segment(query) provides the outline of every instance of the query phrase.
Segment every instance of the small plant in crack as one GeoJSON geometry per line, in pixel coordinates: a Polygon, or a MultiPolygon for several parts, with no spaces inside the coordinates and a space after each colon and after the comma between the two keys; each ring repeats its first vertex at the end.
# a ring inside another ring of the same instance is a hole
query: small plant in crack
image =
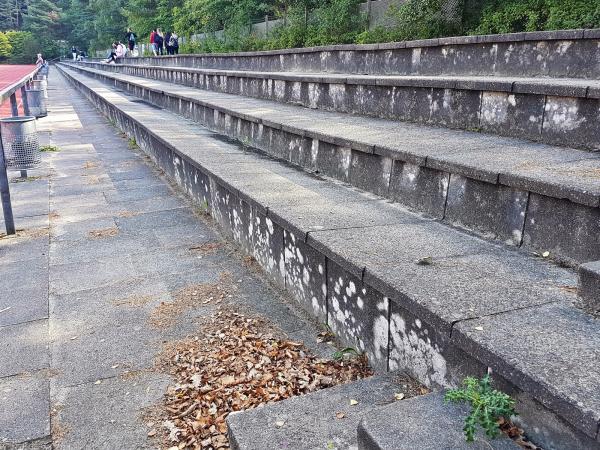
{"type": "Polygon", "coordinates": [[[130,137],[128,141],[128,147],[133,150],[139,148],[137,144],[136,140],[134,137],[130,137]]]}
{"type": "Polygon", "coordinates": [[[57,146],[53,145],[45,145],[40,147],[40,152],[59,152],[60,150],[61,149],[57,146]]]}
{"type": "Polygon", "coordinates": [[[463,380],[463,387],[456,389],[451,389],[447,391],[444,398],[446,402],[462,403],[462,402],[470,404],[472,409],[470,413],[465,419],[465,425],[463,429],[465,433],[466,441],[473,442],[477,425],[479,425],[485,430],[485,434],[491,438],[497,437],[500,431],[499,424],[503,418],[507,420],[512,416],[517,414],[514,408],[515,400],[508,395],[492,388],[489,373],[482,378],[478,379],[473,377],[468,377],[463,380]]]}
{"type": "Polygon", "coordinates": [[[360,356],[360,354],[355,348],[351,347],[347,347],[333,353],[333,359],[337,361],[339,361],[343,359],[347,356],[352,357],[356,357],[360,356]]]}

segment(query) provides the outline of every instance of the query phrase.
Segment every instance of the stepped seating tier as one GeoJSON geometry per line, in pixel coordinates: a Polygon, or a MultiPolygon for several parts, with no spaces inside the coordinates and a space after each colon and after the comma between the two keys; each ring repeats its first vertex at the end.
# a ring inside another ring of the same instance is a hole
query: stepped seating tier
{"type": "Polygon", "coordinates": [[[600,29],[590,30],[570,30],[477,36],[464,36],[391,43],[360,45],[338,45],[253,52],[130,58],[123,58],[126,64],[181,66],[201,68],[274,72],[296,71],[301,72],[330,72],[381,75],[475,75],[596,79],[600,66],[600,29]]]}
{"type": "Polygon", "coordinates": [[[381,407],[362,419],[358,428],[358,450],[437,450],[441,449],[464,450],[517,450],[522,448],[504,436],[491,440],[484,437],[479,431],[473,442],[466,442],[463,431],[464,419],[469,412],[468,408],[444,403],[443,395],[436,393],[423,396],[414,398],[381,407]]]}
{"type": "Polygon", "coordinates": [[[271,100],[313,108],[463,129],[522,138],[557,145],[573,146],[593,150],[600,150],[600,82],[596,80],[574,79],[552,79],[478,76],[397,76],[241,71],[188,68],[154,65],[82,63],[93,68],[175,83],[202,89],[271,100]]]}
{"type": "Polygon", "coordinates": [[[555,257],[570,264],[600,260],[600,174],[600,155],[576,149],[550,146],[512,138],[504,138],[475,133],[303,108],[270,101],[203,90],[72,64],[73,69],[113,84],[117,87],[198,122],[205,126],[293,163],[401,203],[435,218],[511,244],[539,252],[549,251],[555,257]]]}
{"type": "Polygon", "coordinates": [[[600,419],[600,323],[573,305],[577,298],[573,291],[577,281],[574,270],[558,267],[543,258],[534,258],[413,213],[370,194],[295,169],[199,126],[196,122],[156,107],[158,95],[152,97],[152,104],[114,89],[126,85],[106,77],[107,85],[91,77],[97,73],[58,66],[74,86],[132,137],[199,205],[205,205],[227,235],[253,256],[273,281],[288,290],[302,307],[327,323],[342,341],[367,353],[374,367],[380,371],[402,369],[432,388],[455,385],[466,375],[481,375],[491,368],[496,385],[516,397],[520,418],[533,439],[546,448],[599,449],[598,430],[600,419]],[[432,256],[432,264],[416,264],[424,256],[432,256]]]}
{"type": "Polygon", "coordinates": [[[397,76],[237,71],[124,64],[110,65],[99,63],[83,63],[93,68],[185,85],[201,89],[266,99],[318,109],[470,130],[479,130],[487,133],[512,136],[557,145],[563,145],[592,150],[600,150],[600,82],[596,80],[519,78],[462,76],[397,76]]]}

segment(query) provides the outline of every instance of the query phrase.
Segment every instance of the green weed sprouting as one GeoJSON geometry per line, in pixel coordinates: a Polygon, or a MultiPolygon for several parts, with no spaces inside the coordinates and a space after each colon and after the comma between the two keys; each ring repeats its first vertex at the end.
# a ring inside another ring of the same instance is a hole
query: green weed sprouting
{"type": "Polygon", "coordinates": [[[485,434],[491,438],[497,437],[499,433],[498,421],[502,417],[508,420],[512,416],[517,414],[514,409],[515,400],[505,393],[492,389],[489,374],[484,376],[481,380],[473,377],[468,377],[463,380],[463,388],[451,389],[447,391],[444,398],[446,402],[464,402],[470,404],[472,408],[470,413],[465,419],[465,425],[463,429],[468,442],[473,442],[477,424],[478,424],[485,430],[485,434]]]}
{"type": "Polygon", "coordinates": [[[41,152],[58,152],[60,151],[59,147],[58,147],[54,145],[43,145],[45,146],[41,146],[39,150],[41,152]]]}
{"type": "Polygon", "coordinates": [[[358,351],[355,348],[351,347],[346,347],[346,348],[336,351],[333,355],[333,359],[337,361],[344,359],[345,355],[349,355],[358,356],[360,355],[358,351]]]}

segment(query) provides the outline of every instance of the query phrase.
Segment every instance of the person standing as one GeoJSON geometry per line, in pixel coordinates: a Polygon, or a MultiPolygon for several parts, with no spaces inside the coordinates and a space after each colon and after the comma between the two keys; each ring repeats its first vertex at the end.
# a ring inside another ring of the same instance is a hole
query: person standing
{"type": "Polygon", "coordinates": [[[44,60],[41,53],[38,53],[37,56],[36,62],[36,66],[40,67],[41,66],[44,64],[44,60]]]}
{"type": "Polygon", "coordinates": [[[154,37],[154,42],[156,46],[156,52],[157,56],[158,54],[163,55],[164,53],[163,45],[164,43],[164,37],[160,29],[158,28],[157,27],[156,32],[156,33],[154,37]]]}
{"type": "Polygon", "coordinates": [[[72,57],[74,62],[77,58],[77,48],[73,45],[71,49],[72,57]]]}
{"type": "Polygon", "coordinates": [[[137,37],[137,35],[130,29],[132,28],[127,28],[127,32],[125,36],[129,51],[132,52],[134,50],[137,37]]]}
{"type": "Polygon", "coordinates": [[[150,35],[150,43],[154,56],[157,56],[157,49],[155,41],[156,33],[156,29],[153,29],[150,35]]]}
{"type": "Polygon", "coordinates": [[[172,54],[174,55],[178,55],[179,48],[178,35],[174,32],[173,32],[171,37],[172,45],[171,43],[172,49],[172,54]]]}
{"type": "Polygon", "coordinates": [[[167,31],[167,32],[164,37],[164,42],[166,50],[167,55],[171,55],[172,54],[171,37],[172,34],[171,31],[167,31]]]}

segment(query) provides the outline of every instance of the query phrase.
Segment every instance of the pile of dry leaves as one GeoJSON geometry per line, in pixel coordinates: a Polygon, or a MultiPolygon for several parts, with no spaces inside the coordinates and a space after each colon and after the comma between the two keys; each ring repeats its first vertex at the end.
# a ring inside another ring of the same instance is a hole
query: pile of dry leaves
{"type": "Polygon", "coordinates": [[[273,402],[366,377],[372,374],[363,357],[338,361],[322,360],[310,355],[302,344],[277,337],[261,319],[247,317],[227,309],[220,309],[212,319],[202,327],[200,336],[174,345],[167,349],[160,362],[175,377],[176,383],[170,387],[166,393],[160,419],[162,427],[150,431],[149,435],[161,434],[169,441],[168,445],[177,448],[212,449],[229,449],[225,419],[231,412],[254,408],[262,404],[273,402]]]}

